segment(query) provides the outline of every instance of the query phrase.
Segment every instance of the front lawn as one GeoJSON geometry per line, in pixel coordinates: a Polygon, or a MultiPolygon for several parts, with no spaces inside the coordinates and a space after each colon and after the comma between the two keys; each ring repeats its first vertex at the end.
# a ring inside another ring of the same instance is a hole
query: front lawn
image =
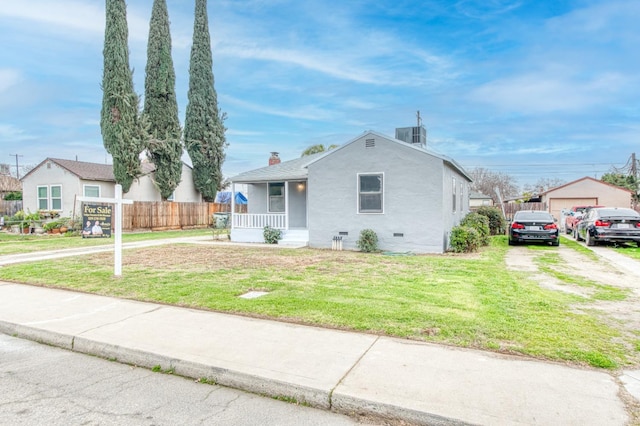
{"type": "MultiPolygon", "coordinates": [[[[206,245],[180,244],[125,251],[122,279],[113,278],[112,254],[106,253],[34,263],[11,265],[0,269],[0,279],[85,291],[105,295],[262,317],[315,325],[526,355],[547,359],[608,368],[630,365],[638,361],[638,342],[621,331],[613,321],[605,320],[588,306],[598,299],[545,289],[529,278],[528,273],[508,271],[505,264],[506,236],[492,237],[492,244],[477,254],[467,255],[400,256],[328,250],[237,247],[218,244],[206,245]],[[265,290],[268,295],[255,299],[244,299],[237,297],[250,290],[265,290]]],[[[543,256],[555,248],[538,249],[542,263],[554,263],[553,256],[543,256]]],[[[612,303],[627,295],[617,293],[612,303]]]]}
{"type": "MultiPolygon", "coordinates": [[[[29,234],[16,234],[4,232],[0,232],[0,255],[6,255],[51,250],[114,244],[114,238],[83,238],[78,235],[42,234],[43,235],[29,234]]],[[[161,231],[157,232],[127,233],[123,233],[123,243],[137,241],[167,238],[173,238],[204,235],[212,235],[212,229],[193,229],[191,230],[161,231]]]]}

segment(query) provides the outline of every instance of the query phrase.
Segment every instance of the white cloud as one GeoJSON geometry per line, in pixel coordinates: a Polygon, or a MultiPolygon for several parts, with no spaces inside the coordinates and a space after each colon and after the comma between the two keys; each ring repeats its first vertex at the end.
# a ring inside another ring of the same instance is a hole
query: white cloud
{"type": "Polygon", "coordinates": [[[0,93],[4,92],[8,90],[12,87],[19,83],[22,79],[20,71],[14,69],[0,68],[0,93]]]}
{"type": "MultiPolygon", "coordinates": [[[[101,1],[100,5],[80,1],[66,0],[51,1],[45,0],[39,0],[17,1],[7,0],[0,3],[0,17],[30,21],[42,24],[46,24],[66,28],[70,33],[79,31],[91,33],[104,32],[104,27],[105,13],[101,1]]],[[[47,27],[38,26],[38,30],[43,30],[47,27]]]]}
{"type": "Polygon", "coordinates": [[[605,104],[611,96],[623,90],[628,80],[623,76],[613,73],[606,73],[585,79],[578,76],[564,75],[556,75],[551,72],[542,71],[538,73],[531,73],[499,79],[482,85],[471,92],[470,99],[476,102],[490,104],[502,110],[507,110],[525,114],[562,111],[567,112],[575,112],[588,110],[594,106],[605,104]]]}
{"type": "Polygon", "coordinates": [[[289,118],[311,120],[317,121],[330,120],[334,118],[332,112],[311,106],[301,106],[284,110],[271,107],[242,100],[229,96],[222,97],[223,102],[240,107],[246,110],[258,112],[264,114],[289,118]]]}
{"type": "MultiPolygon", "coordinates": [[[[104,34],[105,20],[105,11],[103,2],[89,2],[78,0],[23,0],[19,1],[9,0],[1,0],[0,5],[0,19],[8,18],[12,21],[16,20],[27,21],[37,25],[22,26],[23,30],[28,29],[33,32],[54,32],[76,40],[81,39],[78,32],[95,37],[102,38],[104,34]]],[[[149,6],[149,17],[143,17],[134,9],[129,7],[127,11],[128,30],[130,38],[138,40],[147,40],[150,14],[150,4],[149,6]]]]}
{"type": "Polygon", "coordinates": [[[13,143],[31,140],[35,139],[35,136],[29,134],[25,132],[25,131],[10,124],[6,124],[0,123],[0,140],[1,140],[13,143]]]}

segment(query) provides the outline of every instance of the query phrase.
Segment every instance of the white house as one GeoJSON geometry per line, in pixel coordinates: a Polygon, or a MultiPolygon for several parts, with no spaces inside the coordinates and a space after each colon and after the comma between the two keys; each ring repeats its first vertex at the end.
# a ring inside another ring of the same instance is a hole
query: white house
{"type": "Polygon", "coordinates": [[[246,183],[248,190],[248,208],[246,214],[232,213],[231,241],[263,242],[263,227],[269,226],[283,230],[283,241],[299,241],[318,248],[331,248],[334,236],[341,238],[345,249],[355,249],[360,232],[365,229],[373,229],[378,236],[380,249],[392,251],[411,251],[419,253],[441,253],[448,249],[450,231],[469,211],[470,176],[453,160],[426,149],[426,139],[402,141],[372,131],[368,131],[339,147],[329,151],[279,163],[270,158],[270,166],[246,172],[231,178],[232,186],[246,183]]]}
{"type": "MultiPolygon", "coordinates": [[[[115,197],[115,182],[112,165],[61,159],[47,158],[22,178],[23,198],[23,207],[24,211],[50,210],[59,211],[62,216],[71,216],[73,211],[77,212],[79,208],[76,198],[80,196],[105,197],[115,197]]],[[[155,166],[148,162],[142,162],[143,175],[133,182],[129,191],[124,194],[124,198],[136,201],[161,201],[161,196],[155,185],[154,178],[155,166]]],[[[201,194],[194,187],[191,167],[183,163],[181,182],[174,192],[173,201],[192,202],[202,202],[201,194]]]]}

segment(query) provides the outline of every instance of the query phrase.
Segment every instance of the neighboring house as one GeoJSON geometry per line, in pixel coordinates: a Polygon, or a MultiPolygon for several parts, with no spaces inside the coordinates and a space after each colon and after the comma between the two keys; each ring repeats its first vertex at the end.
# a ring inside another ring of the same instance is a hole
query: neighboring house
{"type": "Polygon", "coordinates": [[[493,200],[491,197],[479,192],[471,191],[469,197],[469,206],[472,211],[476,210],[480,207],[487,206],[494,206],[493,200]]]}
{"type": "Polygon", "coordinates": [[[247,214],[232,213],[231,241],[263,242],[263,229],[266,225],[283,230],[283,242],[292,241],[306,242],[310,247],[331,248],[334,237],[342,237],[343,248],[355,250],[360,231],[371,228],[378,236],[380,249],[391,251],[411,251],[421,253],[441,253],[448,248],[450,230],[469,212],[469,175],[451,159],[426,150],[424,142],[414,144],[369,131],[335,149],[281,163],[275,152],[269,160],[270,166],[243,173],[232,178],[232,192],[236,184],[247,184],[248,210],[247,214]]]}
{"type": "Polygon", "coordinates": [[[552,188],[540,194],[541,201],[547,204],[550,213],[561,222],[563,210],[568,211],[572,206],[579,205],[600,205],[610,207],[630,207],[632,198],[633,192],[627,189],[606,183],[590,177],[584,177],[555,188],[552,188]]]}
{"type": "Polygon", "coordinates": [[[22,191],[22,185],[19,179],[13,177],[9,175],[0,175],[0,200],[4,199],[4,197],[10,193],[14,192],[18,192],[22,191]]]}
{"type": "MultiPolygon", "coordinates": [[[[74,210],[78,213],[80,206],[76,200],[78,196],[105,197],[115,197],[115,179],[113,173],[112,165],[61,159],[47,158],[22,178],[23,196],[23,207],[25,211],[50,210],[60,211],[63,216],[70,216],[74,210]]],[[[132,184],[129,192],[124,194],[124,198],[136,201],[162,201],[153,179],[154,164],[143,162],[142,167],[143,175],[132,184]]],[[[201,197],[194,187],[191,168],[183,163],[182,179],[180,185],[175,190],[173,200],[178,201],[192,202],[201,201],[201,197]]]]}

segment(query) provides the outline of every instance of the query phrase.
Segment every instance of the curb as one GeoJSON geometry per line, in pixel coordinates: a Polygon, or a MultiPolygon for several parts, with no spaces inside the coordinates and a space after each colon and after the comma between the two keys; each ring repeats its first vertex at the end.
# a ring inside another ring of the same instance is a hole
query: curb
{"type": "Polygon", "coordinates": [[[71,351],[148,369],[152,370],[159,368],[164,372],[171,372],[177,375],[195,380],[203,378],[216,384],[274,398],[286,397],[294,399],[299,403],[327,410],[331,410],[330,393],[322,390],[276,381],[203,364],[178,359],[159,354],[102,343],[81,337],[57,333],[27,326],[0,321],[0,332],[12,336],[21,338],[71,351]]]}
{"type": "Polygon", "coordinates": [[[410,424],[443,426],[448,425],[460,426],[471,424],[457,420],[386,404],[382,404],[350,396],[342,395],[338,392],[322,390],[236,372],[226,369],[183,360],[149,352],[94,341],[86,338],[39,329],[28,326],[0,321],[0,333],[57,347],[71,351],[152,370],[156,370],[196,380],[204,379],[215,384],[276,399],[292,399],[299,404],[347,415],[359,414],[387,420],[401,420],[410,424]]]}

